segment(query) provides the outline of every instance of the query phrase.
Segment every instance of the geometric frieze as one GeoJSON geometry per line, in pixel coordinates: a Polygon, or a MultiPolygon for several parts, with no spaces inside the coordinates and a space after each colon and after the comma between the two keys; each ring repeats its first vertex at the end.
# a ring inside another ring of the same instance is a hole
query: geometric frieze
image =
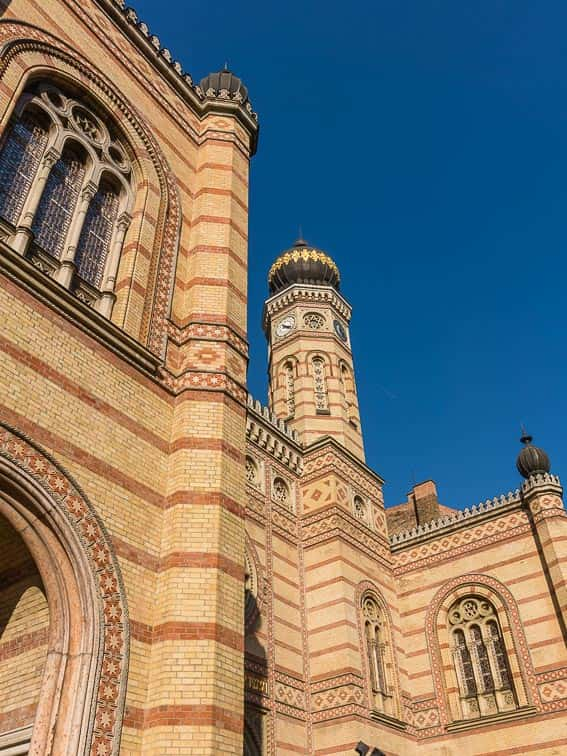
{"type": "Polygon", "coordinates": [[[474,527],[470,527],[470,522],[460,523],[461,527],[457,532],[450,532],[444,537],[429,541],[410,550],[399,551],[393,554],[395,573],[399,574],[416,569],[446,558],[447,553],[451,552],[451,557],[476,548],[480,542],[487,544],[514,537],[530,530],[530,525],[526,513],[518,508],[506,516],[490,520],[484,524],[474,527]]]}

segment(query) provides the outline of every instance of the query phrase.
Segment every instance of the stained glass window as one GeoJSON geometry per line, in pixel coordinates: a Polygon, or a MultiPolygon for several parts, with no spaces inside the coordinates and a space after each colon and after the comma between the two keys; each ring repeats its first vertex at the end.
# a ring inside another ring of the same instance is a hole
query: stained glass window
{"type": "Polygon", "coordinates": [[[451,606],[448,613],[448,621],[452,627],[453,651],[462,697],[469,699],[464,709],[465,716],[482,716],[500,711],[513,709],[516,705],[516,701],[509,669],[507,654],[494,604],[482,597],[472,595],[462,597],[451,606]]]}
{"type": "Polygon", "coordinates": [[[455,648],[455,652],[460,669],[463,687],[463,694],[466,696],[472,696],[476,695],[477,691],[472,662],[470,654],[466,644],[464,634],[462,630],[456,630],[454,634],[455,648]]]}
{"type": "Polygon", "coordinates": [[[487,626],[489,631],[493,646],[495,658],[501,681],[501,686],[504,688],[511,688],[510,679],[508,668],[507,659],[502,639],[496,622],[490,621],[487,626]]]}
{"type": "Polygon", "coordinates": [[[32,227],[37,244],[45,251],[58,258],[61,254],[83,182],[85,170],[84,162],[78,151],[68,146],[53,167],[48,178],[32,227]]]}
{"type": "Polygon", "coordinates": [[[0,216],[13,224],[17,223],[25,201],[37,171],[47,143],[48,135],[47,127],[33,113],[25,112],[23,116],[12,123],[6,140],[0,154],[0,216]]]}
{"type": "Polygon", "coordinates": [[[100,289],[106,259],[109,251],[114,225],[118,215],[119,197],[115,188],[107,181],[103,180],[90,203],[80,236],[75,260],[78,273],[85,281],[100,289]]]}
{"type": "Polygon", "coordinates": [[[479,665],[482,682],[483,692],[489,692],[494,690],[494,683],[489,661],[486,645],[485,645],[480,628],[476,625],[470,626],[470,633],[472,641],[475,647],[479,665]]]}

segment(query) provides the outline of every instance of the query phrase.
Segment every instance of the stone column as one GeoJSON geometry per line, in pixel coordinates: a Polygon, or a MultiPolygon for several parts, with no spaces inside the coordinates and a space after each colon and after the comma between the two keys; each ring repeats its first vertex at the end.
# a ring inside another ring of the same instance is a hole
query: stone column
{"type": "Polygon", "coordinates": [[[45,154],[41,162],[38,173],[33,183],[22,213],[12,244],[13,249],[23,256],[26,253],[33,235],[32,228],[33,221],[44,189],[51,170],[61,155],[60,151],[52,146],[45,154]]]}

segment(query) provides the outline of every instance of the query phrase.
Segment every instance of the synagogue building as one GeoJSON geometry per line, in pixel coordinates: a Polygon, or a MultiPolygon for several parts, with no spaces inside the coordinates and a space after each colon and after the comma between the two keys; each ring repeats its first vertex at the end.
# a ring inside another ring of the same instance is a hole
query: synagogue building
{"type": "Polygon", "coordinates": [[[258,142],[258,119],[243,81],[226,68],[196,82],[124,0],[0,0],[0,756],[218,756],[371,755],[402,756],[558,756],[567,750],[567,522],[560,481],[546,453],[525,432],[517,458],[518,488],[463,510],[463,502],[440,503],[434,481],[416,483],[402,504],[390,501],[382,477],[364,462],[364,420],[359,411],[348,296],[357,282],[343,279],[331,255],[302,239],[273,256],[262,318],[268,346],[268,407],[247,393],[247,282],[249,170],[258,142]]]}

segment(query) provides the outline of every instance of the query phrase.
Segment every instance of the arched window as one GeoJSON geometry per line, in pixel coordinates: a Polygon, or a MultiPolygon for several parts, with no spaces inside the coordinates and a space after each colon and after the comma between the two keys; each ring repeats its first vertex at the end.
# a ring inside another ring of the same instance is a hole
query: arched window
{"type": "Polygon", "coordinates": [[[487,599],[473,596],[467,596],[456,601],[451,607],[448,615],[454,663],[459,686],[462,714],[463,718],[476,718],[517,708],[516,697],[512,685],[508,662],[495,608],[487,599]]]}
{"type": "Polygon", "coordinates": [[[283,373],[283,379],[285,395],[285,400],[289,419],[295,416],[295,382],[294,365],[292,361],[288,361],[284,364],[283,373]]]}
{"type": "Polygon", "coordinates": [[[120,191],[116,183],[105,176],[101,182],[89,205],[77,247],[75,262],[79,276],[96,288],[100,288],[106,261],[110,249],[113,231],[118,217],[120,201],[120,191]]]}
{"type": "Polygon", "coordinates": [[[343,399],[343,404],[347,420],[356,427],[358,423],[357,417],[354,384],[351,371],[350,370],[345,363],[341,362],[339,374],[343,399]]]}
{"type": "Polygon", "coordinates": [[[17,222],[33,181],[36,175],[48,141],[49,121],[46,116],[39,111],[28,109],[21,117],[13,119],[7,131],[0,155],[0,217],[12,224],[17,222]]]}
{"type": "Polygon", "coordinates": [[[383,611],[378,602],[372,595],[366,594],[362,601],[362,610],[365,641],[371,688],[374,700],[374,708],[384,712],[391,713],[391,692],[386,672],[386,650],[387,646],[386,625],[383,611]]]}
{"type": "Polygon", "coordinates": [[[61,156],[52,168],[34,218],[32,227],[37,245],[43,250],[56,258],[60,258],[63,252],[68,231],[75,211],[85,175],[85,159],[84,152],[71,143],[67,143],[61,156]]]}
{"type": "Polygon", "coordinates": [[[314,356],[311,361],[312,365],[314,388],[315,407],[317,413],[328,413],[329,409],[327,385],[324,359],[320,356],[314,356]]]}
{"type": "Polygon", "coordinates": [[[14,249],[30,258],[37,267],[54,278],[83,301],[109,317],[114,299],[113,290],[122,246],[129,223],[133,197],[131,187],[131,164],[107,113],[99,115],[85,102],[87,98],[45,82],[36,82],[24,91],[0,151],[0,218],[12,225],[9,242],[14,249]]]}

